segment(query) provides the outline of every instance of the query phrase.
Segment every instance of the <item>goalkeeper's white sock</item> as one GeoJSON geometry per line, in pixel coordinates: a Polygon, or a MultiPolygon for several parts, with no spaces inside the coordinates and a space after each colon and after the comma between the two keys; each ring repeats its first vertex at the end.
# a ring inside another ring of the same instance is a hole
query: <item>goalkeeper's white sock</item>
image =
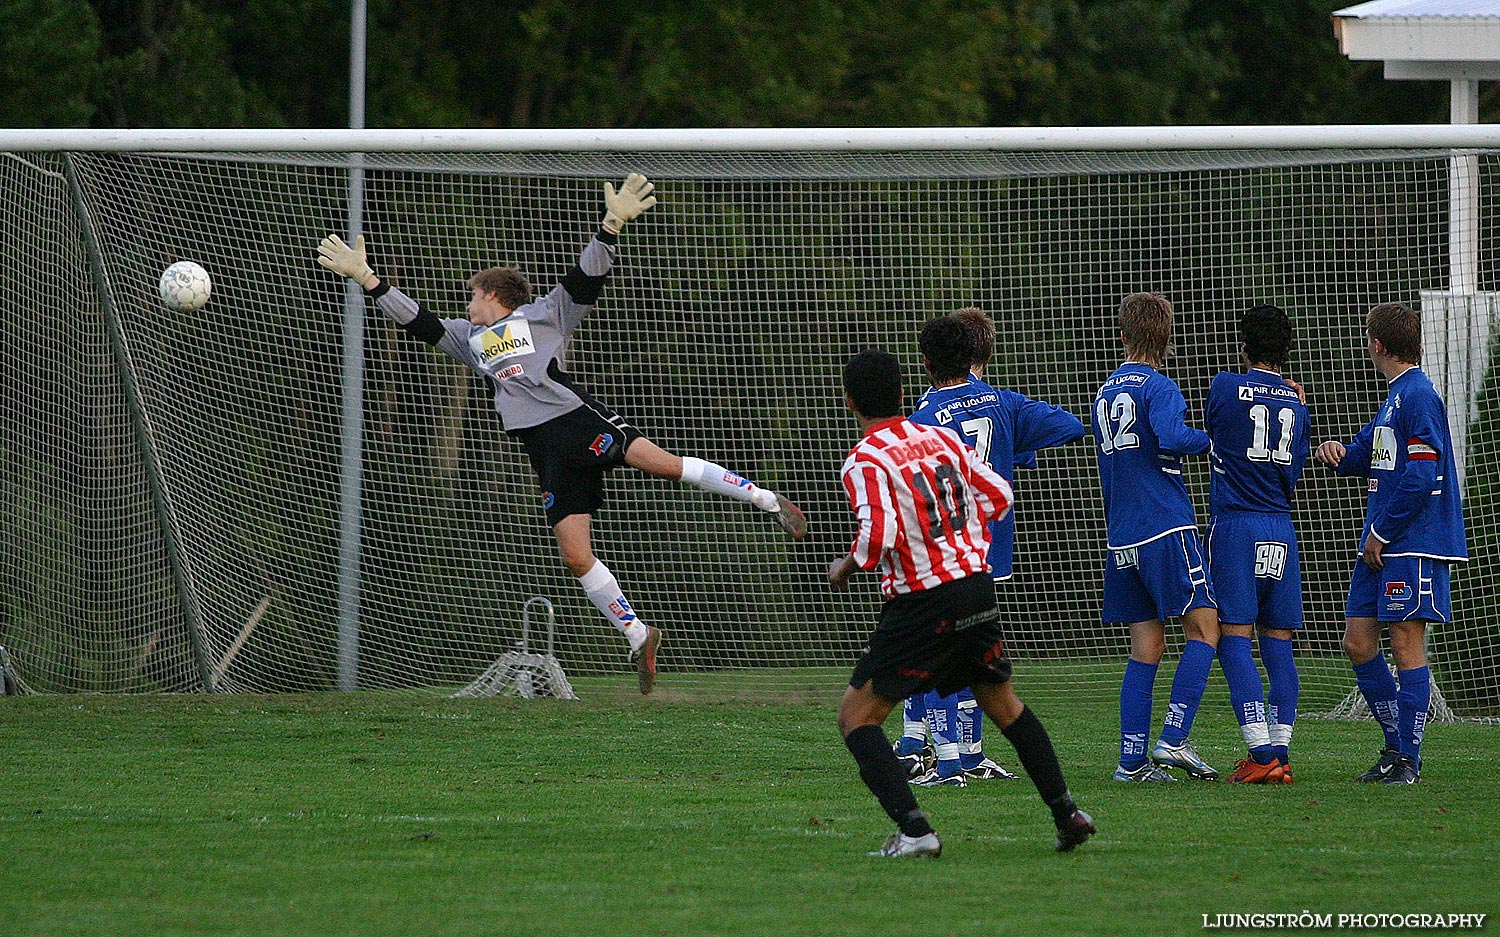
{"type": "Polygon", "coordinates": [[[597,561],[579,580],[587,596],[606,618],[628,639],[632,651],[638,649],[646,639],[647,630],[645,624],[638,619],[629,601],[625,598],[615,577],[602,561],[597,561]]]}
{"type": "Polygon", "coordinates": [[[703,490],[751,503],[765,511],[772,512],[779,510],[775,492],[757,486],[740,476],[717,464],[693,457],[682,457],[683,469],[680,481],[699,487],[703,490]]]}

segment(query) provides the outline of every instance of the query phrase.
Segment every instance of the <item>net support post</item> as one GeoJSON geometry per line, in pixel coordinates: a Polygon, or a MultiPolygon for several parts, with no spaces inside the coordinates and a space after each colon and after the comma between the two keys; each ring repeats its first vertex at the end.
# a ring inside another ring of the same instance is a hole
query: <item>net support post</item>
{"type": "Polygon", "coordinates": [[[205,692],[215,692],[217,687],[195,598],[179,547],[170,506],[145,408],[142,404],[126,342],[125,334],[96,231],[93,214],[86,200],[72,153],[63,155],[63,168],[71,203],[76,216],[96,295],[104,318],[111,351],[119,373],[121,391],[132,425],[174,585],[177,589],[199,679],[205,692]]]}

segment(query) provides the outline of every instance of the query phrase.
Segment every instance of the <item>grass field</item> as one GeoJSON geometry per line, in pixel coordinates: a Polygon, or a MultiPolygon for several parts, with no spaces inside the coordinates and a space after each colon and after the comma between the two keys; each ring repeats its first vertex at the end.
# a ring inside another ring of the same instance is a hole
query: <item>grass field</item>
{"type": "MultiPolygon", "coordinates": [[[[865,857],[889,832],[889,823],[861,784],[833,726],[836,679],[801,700],[771,704],[672,693],[665,674],[663,699],[636,700],[614,688],[584,683],[582,701],[451,700],[416,694],[194,697],[29,697],[0,699],[0,931],[7,935],[591,935],[1166,934],[1203,932],[1203,914],[1269,912],[1500,913],[1492,854],[1500,822],[1494,802],[1500,728],[1458,725],[1430,729],[1423,785],[1406,788],[1354,784],[1379,747],[1374,724],[1304,720],[1297,729],[1297,784],[1277,787],[1119,785],[1109,781],[1116,732],[1113,706],[1052,700],[1017,683],[1050,728],[1076,796],[1095,816],[1101,834],[1074,854],[1054,854],[1049,819],[1029,782],[983,782],[964,790],[918,791],[946,844],[941,860],[885,861],[865,857]]],[[[1213,688],[1193,736],[1206,756],[1226,770],[1237,756],[1237,730],[1213,688]]],[[[1013,767],[1013,753],[991,726],[989,752],[1013,767]]]]}

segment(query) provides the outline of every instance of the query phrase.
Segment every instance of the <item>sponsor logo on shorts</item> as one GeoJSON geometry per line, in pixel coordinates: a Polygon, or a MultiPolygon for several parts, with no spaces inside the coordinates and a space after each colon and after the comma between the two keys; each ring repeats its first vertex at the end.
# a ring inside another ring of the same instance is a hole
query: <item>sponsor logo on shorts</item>
{"type": "Polygon", "coordinates": [[[1282,580],[1285,571],[1287,555],[1287,547],[1285,543],[1279,542],[1255,542],[1255,565],[1254,574],[1256,578],[1268,578],[1282,580]]]}
{"type": "Polygon", "coordinates": [[[553,492],[547,491],[542,494],[542,505],[545,510],[551,509],[555,503],[555,496],[553,492]]]}
{"type": "Polygon", "coordinates": [[[999,619],[998,609],[987,609],[964,617],[953,623],[953,630],[957,631],[964,630],[974,625],[999,619]]]}
{"type": "Polygon", "coordinates": [[[602,457],[612,446],[614,441],[613,435],[608,433],[600,433],[590,445],[589,449],[594,455],[602,457]]]}
{"type": "MultiPolygon", "coordinates": [[[[1389,600],[1405,601],[1411,598],[1412,591],[1409,585],[1403,581],[1390,581],[1385,584],[1385,597],[1389,600]]],[[[1398,606],[1387,606],[1390,607],[1400,607],[1398,606]]]]}
{"type": "Polygon", "coordinates": [[[1113,553],[1115,565],[1117,569],[1132,568],[1138,566],[1138,548],[1132,547],[1121,550],[1117,550],[1113,553]]]}
{"type": "Polygon", "coordinates": [[[922,680],[927,680],[931,679],[932,675],[930,671],[915,668],[905,667],[900,667],[897,672],[900,676],[922,680]]]}

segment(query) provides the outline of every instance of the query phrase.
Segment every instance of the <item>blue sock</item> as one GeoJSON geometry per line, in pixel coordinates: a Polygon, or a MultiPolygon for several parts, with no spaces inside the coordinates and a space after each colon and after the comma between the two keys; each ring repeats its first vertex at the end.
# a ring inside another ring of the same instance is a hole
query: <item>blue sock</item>
{"type": "Polygon", "coordinates": [[[958,738],[958,694],[940,698],[935,691],[929,691],[927,702],[927,722],[932,734],[937,760],[937,773],[939,777],[950,777],[959,773],[961,769],[958,738]]]}
{"type": "Polygon", "coordinates": [[[1260,652],[1269,685],[1267,697],[1268,721],[1275,755],[1284,763],[1289,764],[1289,747],[1296,719],[1300,688],[1300,677],[1294,660],[1292,640],[1269,637],[1263,634],[1259,638],[1260,652]]]}
{"type": "Polygon", "coordinates": [[[1420,749],[1425,729],[1431,693],[1431,680],[1429,667],[1423,667],[1399,671],[1399,689],[1397,699],[1399,710],[1399,746],[1401,753],[1411,758],[1420,767],[1420,749]]]}
{"type": "Polygon", "coordinates": [[[1399,748],[1400,740],[1398,721],[1397,687],[1383,653],[1377,653],[1371,660],[1353,667],[1357,685],[1367,703],[1371,712],[1378,721],[1384,734],[1386,747],[1399,748]]]}
{"type": "Polygon", "coordinates": [[[1135,770],[1146,763],[1146,739],[1150,730],[1153,702],[1153,688],[1159,665],[1143,663],[1132,658],[1127,661],[1120,696],[1120,716],[1121,736],[1119,765],[1126,770],[1135,770]]]}
{"type": "Polygon", "coordinates": [[[1174,674],[1170,700],[1161,735],[1161,741],[1169,745],[1180,745],[1190,735],[1194,719],[1206,687],[1207,680],[1215,655],[1214,647],[1203,641],[1189,640],[1174,674]]]}
{"type": "Polygon", "coordinates": [[[1252,759],[1259,764],[1267,764],[1275,758],[1269,727],[1267,723],[1264,689],[1252,655],[1252,643],[1249,637],[1226,635],[1219,640],[1218,658],[1228,686],[1231,703],[1252,759]]]}
{"type": "Polygon", "coordinates": [[[965,688],[956,693],[957,705],[957,716],[956,725],[961,767],[966,770],[976,768],[984,759],[982,748],[982,734],[983,714],[970,688],[965,688]]]}
{"type": "Polygon", "coordinates": [[[907,698],[903,706],[903,734],[897,745],[896,751],[898,755],[904,756],[922,751],[927,745],[926,710],[926,694],[914,694],[907,698]]]}

